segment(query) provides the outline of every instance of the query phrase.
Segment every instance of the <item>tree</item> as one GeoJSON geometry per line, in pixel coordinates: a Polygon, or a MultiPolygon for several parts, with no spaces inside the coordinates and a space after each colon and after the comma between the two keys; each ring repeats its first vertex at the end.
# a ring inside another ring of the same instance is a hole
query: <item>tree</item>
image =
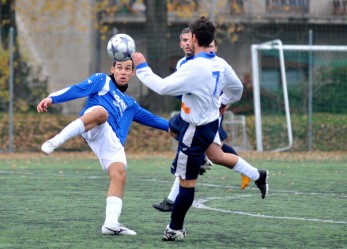
{"type": "MultiPolygon", "coordinates": [[[[36,109],[36,100],[47,95],[47,80],[38,78],[41,69],[30,66],[18,52],[18,43],[15,41],[13,54],[14,60],[13,68],[14,70],[14,87],[15,105],[16,111],[20,111],[25,112],[36,109]]],[[[9,104],[9,93],[8,89],[9,73],[9,30],[12,26],[15,30],[15,1],[4,0],[0,2],[0,15],[1,19],[0,28],[0,99],[0,111],[7,111],[9,104]]],[[[16,38],[16,31],[15,36],[16,38]]]]}

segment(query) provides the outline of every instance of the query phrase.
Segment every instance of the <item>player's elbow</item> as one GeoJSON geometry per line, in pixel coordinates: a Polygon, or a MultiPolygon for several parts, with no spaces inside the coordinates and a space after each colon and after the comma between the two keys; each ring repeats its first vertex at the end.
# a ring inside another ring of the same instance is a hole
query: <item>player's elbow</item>
{"type": "Polygon", "coordinates": [[[236,102],[240,101],[242,96],[242,91],[240,91],[240,93],[236,96],[235,101],[236,102]]]}
{"type": "Polygon", "coordinates": [[[243,86],[241,82],[240,81],[240,85],[236,90],[235,88],[236,95],[235,93],[236,99],[236,101],[239,101],[240,100],[243,93],[243,86]]]}
{"type": "Polygon", "coordinates": [[[165,88],[161,87],[157,87],[157,88],[151,90],[153,90],[160,95],[168,95],[168,92],[165,88]]]}

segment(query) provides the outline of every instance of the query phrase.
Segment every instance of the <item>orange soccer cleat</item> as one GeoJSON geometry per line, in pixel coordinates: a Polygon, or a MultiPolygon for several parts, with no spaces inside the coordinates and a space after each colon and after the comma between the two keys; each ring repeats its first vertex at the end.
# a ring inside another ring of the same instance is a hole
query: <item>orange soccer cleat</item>
{"type": "Polygon", "coordinates": [[[240,188],[243,190],[248,186],[251,180],[246,176],[242,174],[241,175],[242,180],[240,188]]]}

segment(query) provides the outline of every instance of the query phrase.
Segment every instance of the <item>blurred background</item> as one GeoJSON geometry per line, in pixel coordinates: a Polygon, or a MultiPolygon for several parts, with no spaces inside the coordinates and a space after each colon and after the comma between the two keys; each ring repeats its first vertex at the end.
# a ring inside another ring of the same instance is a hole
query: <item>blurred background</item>
{"type": "MultiPolygon", "coordinates": [[[[84,103],[83,99],[55,106],[48,114],[36,114],[36,104],[49,93],[79,82],[96,72],[109,73],[112,62],[105,49],[109,38],[118,33],[127,33],[135,39],[137,50],[145,54],[153,71],[163,77],[173,72],[177,61],[184,55],[178,44],[180,32],[191,21],[202,16],[209,17],[217,27],[218,55],[230,63],[244,85],[244,93],[240,102],[229,107],[229,115],[226,119],[226,128],[229,133],[229,143],[240,150],[272,150],[281,149],[297,151],[345,151],[347,142],[347,31],[347,0],[149,0],[11,0],[2,0],[0,7],[0,152],[38,151],[42,142],[52,136],[78,115],[84,103]],[[279,39],[282,44],[300,46],[293,50],[284,50],[285,76],[281,70],[279,49],[258,50],[256,65],[252,64],[251,46],[279,39]],[[257,78],[260,88],[261,134],[257,133],[255,107],[253,83],[255,66],[258,70],[257,78]],[[321,46],[319,51],[308,50],[306,46],[321,46]],[[286,93],[290,109],[286,108],[286,93]],[[286,80],[286,87],[283,86],[283,76],[286,80]],[[263,148],[259,149],[259,140],[263,148]]],[[[168,96],[159,96],[145,87],[134,77],[129,86],[128,93],[144,107],[155,113],[168,118],[173,111],[178,111],[180,104],[175,98],[168,96]]],[[[132,132],[137,138],[129,137],[127,146],[133,150],[150,146],[155,150],[171,150],[169,139],[160,140],[159,144],[147,146],[138,142],[143,132],[133,133],[139,129],[136,125],[132,132]]],[[[66,151],[86,149],[81,141],[65,146],[66,151]]],[[[158,136],[146,132],[146,138],[152,137],[158,141],[158,136]]]]}

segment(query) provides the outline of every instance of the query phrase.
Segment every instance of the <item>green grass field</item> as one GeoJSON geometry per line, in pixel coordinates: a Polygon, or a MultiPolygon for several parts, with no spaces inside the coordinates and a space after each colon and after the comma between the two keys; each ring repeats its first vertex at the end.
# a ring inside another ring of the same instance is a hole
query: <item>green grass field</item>
{"type": "Polygon", "coordinates": [[[270,191],[266,199],[262,200],[258,189],[252,184],[245,190],[240,190],[241,177],[229,169],[217,166],[200,178],[195,197],[196,204],[191,208],[186,218],[187,237],[183,241],[165,242],[161,240],[163,232],[170,219],[170,213],[162,213],[152,208],[152,204],[161,201],[168,193],[174,179],[169,170],[172,155],[152,156],[128,156],[127,180],[121,222],[138,233],[138,236],[104,236],[100,231],[104,219],[106,191],[108,187],[108,178],[99,165],[98,160],[90,153],[56,153],[49,156],[38,154],[24,154],[0,155],[0,248],[161,248],[347,248],[347,154],[325,153],[302,154],[294,153],[242,154],[243,158],[260,168],[267,168],[270,173],[269,181],[270,191]]]}

